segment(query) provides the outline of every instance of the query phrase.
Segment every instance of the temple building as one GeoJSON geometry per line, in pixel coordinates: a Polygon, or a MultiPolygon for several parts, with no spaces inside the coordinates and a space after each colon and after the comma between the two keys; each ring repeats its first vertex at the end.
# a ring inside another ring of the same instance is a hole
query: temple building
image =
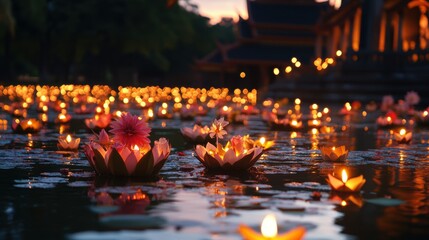
{"type": "MultiPolygon", "coordinates": [[[[307,92],[306,85],[330,95],[329,90],[345,94],[358,92],[356,98],[361,97],[362,93],[371,97],[369,93],[401,95],[406,90],[418,90],[425,79],[429,78],[429,37],[428,16],[429,2],[424,0],[304,0],[247,0],[248,16],[247,21],[241,18],[237,24],[238,41],[231,45],[218,45],[216,50],[197,63],[198,69],[204,72],[205,81],[230,87],[241,86],[257,87],[263,90],[273,88],[274,93],[287,91],[298,95],[300,91],[307,92]]],[[[339,99],[333,95],[332,99],[339,99]]]]}
{"type": "Polygon", "coordinates": [[[197,61],[197,68],[204,72],[204,81],[209,82],[209,85],[221,85],[231,87],[241,86],[256,87],[266,87],[274,81],[275,77],[295,68],[299,68],[305,62],[311,62],[315,55],[316,23],[320,20],[321,9],[326,9],[325,5],[318,4],[312,0],[247,0],[248,19],[241,18],[237,24],[237,42],[230,45],[218,45],[217,49],[203,59],[197,61]]]}

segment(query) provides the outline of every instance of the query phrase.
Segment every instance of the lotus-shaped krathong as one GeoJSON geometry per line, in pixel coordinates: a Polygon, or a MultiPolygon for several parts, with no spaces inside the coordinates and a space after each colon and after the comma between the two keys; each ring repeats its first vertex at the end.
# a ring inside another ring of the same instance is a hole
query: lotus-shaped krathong
{"type": "Polygon", "coordinates": [[[180,129],[181,132],[183,136],[188,142],[193,143],[206,144],[204,143],[210,142],[211,138],[208,136],[210,130],[208,126],[204,126],[204,127],[201,126],[196,124],[193,128],[185,127],[180,129]]]}
{"type": "Polygon", "coordinates": [[[92,118],[85,119],[85,124],[88,128],[92,130],[96,130],[103,129],[108,127],[111,121],[111,115],[109,114],[97,114],[92,118]]]}
{"type": "Polygon", "coordinates": [[[42,127],[42,123],[39,120],[32,118],[30,119],[26,119],[22,120],[16,119],[12,122],[12,128],[13,132],[23,134],[32,133],[36,133],[40,131],[42,127]]]}
{"type": "Polygon", "coordinates": [[[195,150],[197,159],[208,169],[219,170],[246,170],[253,166],[262,154],[263,149],[260,147],[253,147],[249,149],[244,147],[244,139],[240,136],[236,136],[231,139],[224,148],[220,143],[217,147],[210,143],[208,143],[205,147],[201,145],[197,145],[195,150]]]}
{"type": "Polygon", "coordinates": [[[404,129],[400,129],[400,131],[394,133],[395,140],[399,143],[403,144],[407,144],[411,142],[412,136],[412,131],[408,132],[404,129]]]}
{"type": "Polygon", "coordinates": [[[337,178],[330,174],[328,174],[328,178],[327,181],[331,187],[333,191],[344,192],[358,192],[362,188],[366,181],[367,180],[363,178],[363,175],[356,177],[348,179],[347,173],[345,169],[343,169],[342,172],[342,178],[341,180],[337,178]]]}
{"type": "Polygon", "coordinates": [[[130,114],[124,114],[122,117],[113,123],[111,132],[115,135],[112,140],[103,129],[99,135],[98,140],[94,140],[85,146],[85,153],[91,165],[99,175],[149,177],[158,173],[169,156],[171,148],[168,142],[164,137],[154,142],[152,149],[150,146],[150,141],[147,137],[149,136],[150,129],[145,121],[130,114]]]}
{"type": "Polygon", "coordinates": [[[268,214],[263,220],[261,226],[261,233],[254,230],[248,226],[244,224],[240,224],[238,228],[238,232],[242,235],[243,239],[248,240],[298,240],[302,239],[306,232],[305,228],[301,226],[296,227],[284,233],[278,234],[277,223],[274,214],[268,214]]]}
{"type": "Polygon", "coordinates": [[[60,113],[54,121],[55,123],[60,124],[65,124],[70,122],[72,118],[70,114],[66,113],[60,113]]]}
{"type": "Polygon", "coordinates": [[[262,150],[267,150],[271,148],[275,145],[275,141],[266,140],[266,138],[264,137],[262,137],[256,140],[252,139],[249,135],[245,135],[243,138],[243,139],[245,143],[245,147],[247,148],[260,147],[264,149],[262,150]]]}
{"type": "Polygon", "coordinates": [[[333,147],[322,146],[320,149],[322,158],[326,161],[344,161],[347,159],[349,151],[348,151],[344,145],[337,147],[333,146],[333,147]]]}
{"type": "Polygon", "coordinates": [[[65,136],[59,136],[57,145],[60,150],[69,151],[74,151],[78,150],[79,144],[81,139],[79,138],[74,138],[69,134],[65,136]]]}

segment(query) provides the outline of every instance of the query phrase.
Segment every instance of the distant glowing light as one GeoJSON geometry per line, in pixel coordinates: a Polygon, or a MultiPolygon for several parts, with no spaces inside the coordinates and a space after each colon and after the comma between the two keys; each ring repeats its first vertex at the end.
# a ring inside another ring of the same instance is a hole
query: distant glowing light
{"type": "Polygon", "coordinates": [[[336,56],[339,57],[342,55],[342,51],[341,50],[337,50],[336,52],[336,56]]]}
{"type": "Polygon", "coordinates": [[[240,78],[244,79],[246,77],[246,73],[245,72],[241,72],[240,74],[240,78]]]}
{"type": "Polygon", "coordinates": [[[275,76],[279,75],[280,71],[278,68],[274,68],[273,71],[274,75],[277,75],[275,76]]]}

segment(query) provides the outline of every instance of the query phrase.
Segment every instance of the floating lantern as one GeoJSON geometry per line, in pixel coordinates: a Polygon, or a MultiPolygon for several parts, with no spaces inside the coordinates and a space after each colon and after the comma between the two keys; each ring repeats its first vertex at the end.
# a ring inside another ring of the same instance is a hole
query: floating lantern
{"type": "Polygon", "coordinates": [[[246,170],[253,166],[262,154],[262,148],[258,147],[246,148],[244,139],[240,136],[235,136],[227,143],[225,147],[218,143],[218,138],[224,138],[222,137],[228,133],[223,129],[228,123],[222,118],[213,122],[209,135],[213,138],[216,136],[216,146],[208,142],[205,147],[201,145],[197,145],[195,151],[197,159],[208,169],[237,170],[246,170]]]}
{"type": "Polygon", "coordinates": [[[152,149],[149,145],[150,141],[148,137],[151,130],[144,121],[136,116],[127,113],[113,123],[111,132],[115,135],[111,141],[106,132],[102,130],[97,141],[92,141],[85,145],[85,154],[89,162],[96,172],[101,175],[128,176],[149,177],[159,172],[167,159],[170,153],[171,148],[168,142],[164,137],[154,142],[152,149]]]}
{"type": "Polygon", "coordinates": [[[244,239],[249,240],[297,240],[302,239],[306,231],[304,227],[297,227],[285,233],[278,235],[277,222],[273,214],[268,214],[263,220],[261,226],[261,233],[258,232],[247,226],[243,224],[239,224],[238,231],[244,239]]]}
{"type": "Polygon", "coordinates": [[[164,102],[165,103],[161,103],[163,104],[158,108],[157,117],[161,119],[170,119],[174,116],[169,112],[168,104],[164,102]]]}
{"type": "Polygon", "coordinates": [[[316,127],[320,127],[321,125],[321,121],[318,119],[311,119],[313,120],[308,120],[308,126],[313,128],[316,127]]]}
{"type": "Polygon", "coordinates": [[[93,118],[85,119],[85,124],[88,128],[92,130],[103,129],[108,127],[111,121],[111,115],[109,114],[96,114],[93,118]]]}
{"type": "Polygon", "coordinates": [[[60,150],[70,151],[74,151],[78,149],[80,141],[80,138],[74,138],[69,134],[66,136],[59,136],[57,145],[60,150]]]}
{"type": "Polygon", "coordinates": [[[12,122],[12,130],[16,133],[36,133],[40,131],[42,127],[42,123],[38,120],[33,118],[31,119],[26,119],[22,120],[16,119],[12,122]]]}
{"type": "Polygon", "coordinates": [[[181,132],[183,136],[188,142],[195,143],[199,143],[204,144],[211,141],[212,140],[208,135],[210,130],[208,126],[201,127],[200,125],[195,124],[193,128],[185,127],[180,129],[181,132]]]}
{"type": "Polygon", "coordinates": [[[394,134],[395,140],[399,143],[410,143],[410,142],[412,138],[412,132],[407,132],[406,129],[403,128],[398,131],[400,132],[395,132],[394,134]]]}
{"type": "Polygon", "coordinates": [[[343,144],[342,146],[336,147],[335,146],[331,147],[326,147],[324,146],[320,148],[322,158],[326,161],[345,161],[347,158],[349,152],[343,144]]]}
{"type": "Polygon", "coordinates": [[[347,173],[345,169],[342,170],[342,175],[341,180],[337,178],[330,174],[328,174],[328,178],[327,180],[332,189],[332,190],[342,192],[356,192],[360,191],[360,190],[366,181],[363,177],[363,175],[349,179],[347,173]]]}
{"type": "Polygon", "coordinates": [[[260,147],[264,149],[262,150],[267,150],[274,146],[275,142],[276,141],[269,141],[264,137],[262,137],[257,140],[253,140],[249,135],[245,135],[243,138],[246,146],[247,148],[260,147]]]}
{"type": "Polygon", "coordinates": [[[60,113],[55,120],[55,123],[59,123],[64,124],[70,122],[71,118],[72,118],[70,114],[66,113],[60,113]]]}

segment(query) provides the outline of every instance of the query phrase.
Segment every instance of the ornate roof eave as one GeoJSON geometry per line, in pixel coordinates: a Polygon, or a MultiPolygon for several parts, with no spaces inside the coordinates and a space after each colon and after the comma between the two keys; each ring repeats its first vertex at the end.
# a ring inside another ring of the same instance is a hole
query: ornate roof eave
{"type": "Polygon", "coordinates": [[[262,36],[258,36],[254,38],[242,38],[241,37],[240,42],[244,44],[263,43],[287,45],[308,46],[314,46],[315,42],[315,38],[297,37],[280,37],[262,36]]]}
{"type": "Polygon", "coordinates": [[[354,12],[362,5],[362,0],[354,0],[349,3],[345,5],[343,5],[340,9],[336,10],[334,10],[326,14],[320,22],[320,23],[316,25],[316,31],[318,32],[322,32],[340,24],[350,17],[354,16],[354,12]]]}

